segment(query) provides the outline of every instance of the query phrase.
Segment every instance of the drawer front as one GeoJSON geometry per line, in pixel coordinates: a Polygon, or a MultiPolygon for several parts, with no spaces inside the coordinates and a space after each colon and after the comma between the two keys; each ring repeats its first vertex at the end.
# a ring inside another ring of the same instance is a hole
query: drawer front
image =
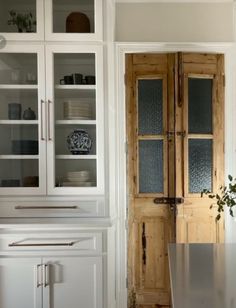
{"type": "Polygon", "coordinates": [[[25,251],[37,251],[43,254],[43,251],[62,251],[66,253],[66,255],[72,254],[76,251],[76,254],[101,254],[103,249],[102,232],[90,233],[80,232],[78,233],[58,233],[54,234],[50,233],[38,234],[23,233],[17,234],[5,234],[0,236],[0,249],[1,253],[5,253],[25,251]]]}
{"type": "Polygon", "coordinates": [[[31,201],[9,202],[2,202],[0,205],[0,217],[3,218],[16,217],[23,218],[36,217],[38,218],[49,217],[98,217],[105,216],[105,206],[104,201],[98,200],[93,200],[91,201],[69,201],[68,203],[64,202],[56,201],[45,202],[41,201],[31,201]]]}

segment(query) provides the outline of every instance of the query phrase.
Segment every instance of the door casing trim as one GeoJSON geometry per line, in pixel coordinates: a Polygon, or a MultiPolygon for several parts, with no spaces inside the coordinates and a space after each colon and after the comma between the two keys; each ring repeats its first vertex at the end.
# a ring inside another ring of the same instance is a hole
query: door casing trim
{"type": "MultiPolygon", "coordinates": [[[[127,43],[120,42],[115,44],[115,93],[114,97],[116,98],[115,104],[116,124],[115,122],[116,138],[117,136],[116,145],[117,151],[116,156],[117,172],[117,202],[116,206],[117,212],[117,232],[116,255],[116,271],[117,275],[116,280],[117,308],[127,308],[127,229],[127,214],[128,198],[127,194],[126,161],[127,152],[126,143],[126,119],[125,96],[125,55],[129,53],[151,53],[176,52],[180,51],[187,52],[202,52],[223,53],[225,56],[225,68],[226,76],[225,99],[225,121],[226,125],[225,130],[225,175],[236,171],[236,163],[233,164],[234,149],[236,146],[236,140],[232,141],[229,137],[232,129],[236,130],[236,125],[233,120],[233,108],[234,110],[233,105],[233,97],[236,97],[236,92],[232,93],[234,79],[233,76],[233,67],[236,68],[236,62],[233,58],[236,52],[236,43],[230,43],[170,43],[127,43]]],[[[227,241],[227,228],[226,230],[226,243],[227,241]]],[[[226,217],[226,225],[229,218],[226,217]]]]}

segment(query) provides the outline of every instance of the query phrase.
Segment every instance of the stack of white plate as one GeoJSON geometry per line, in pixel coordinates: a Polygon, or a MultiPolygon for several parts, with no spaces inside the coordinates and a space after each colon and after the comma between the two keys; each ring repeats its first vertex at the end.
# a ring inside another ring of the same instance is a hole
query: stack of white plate
{"type": "Polygon", "coordinates": [[[91,181],[91,176],[89,171],[87,170],[82,170],[84,171],[67,172],[66,179],[64,183],[63,181],[63,186],[74,187],[84,187],[95,186],[95,183],[91,181]]]}
{"type": "Polygon", "coordinates": [[[64,118],[67,119],[82,119],[80,120],[87,119],[91,119],[92,117],[92,110],[91,105],[89,102],[79,101],[66,101],[68,102],[64,102],[64,118]]]}

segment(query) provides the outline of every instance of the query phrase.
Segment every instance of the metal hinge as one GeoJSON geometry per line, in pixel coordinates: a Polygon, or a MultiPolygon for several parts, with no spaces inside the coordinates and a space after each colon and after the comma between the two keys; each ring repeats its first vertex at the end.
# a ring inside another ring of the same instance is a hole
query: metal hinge
{"type": "Polygon", "coordinates": [[[126,74],[124,74],[124,83],[126,86],[127,83],[126,74]]]}
{"type": "Polygon", "coordinates": [[[128,277],[126,277],[126,287],[128,290],[128,277]]]}
{"type": "Polygon", "coordinates": [[[226,80],[225,79],[225,75],[221,76],[223,77],[223,87],[225,87],[226,80]]]}

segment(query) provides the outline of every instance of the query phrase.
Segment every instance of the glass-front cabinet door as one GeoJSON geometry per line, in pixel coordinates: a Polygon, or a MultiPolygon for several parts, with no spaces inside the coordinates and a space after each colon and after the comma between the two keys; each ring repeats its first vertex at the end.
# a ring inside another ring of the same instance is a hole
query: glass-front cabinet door
{"type": "Polygon", "coordinates": [[[8,1],[0,0],[0,35],[4,37],[7,40],[42,40],[44,36],[44,2],[41,0],[12,0],[8,1]]]}
{"type": "Polygon", "coordinates": [[[103,17],[102,19],[103,0],[45,0],[45,35],[47,40],[58,40],[81,41],[102,40],[102,25],[103,17]]]}
{"type": "Polygon", "coordinates": [[[102,15],[103,5],[103,0],[10,0],[8,1],[0,0],[0,34],[7,40],[44,40],[91,41],[102,41],[102,27],[103,19],[102,15]]]}
{"type": "Polygon", "coordinates": [[[47,86],[48,140],[47,146],[48,188],[48,194],[74,194],[103,193],[103,166],[104,162],[103,135],[103,97],[102,50],[100,47],[68,46],[56,46],[47,46],[46,50],[47,58],[46,82],[47,86]]]}
{"type": "Polygon", "coordinates": [[[1,140],[0,147],[0,193],[4,195],[19,194],[41,194],[46,192],[45,176],[46,168],[44,163],[46,152],[46,140],[45,119],[44,114],[46,110],[44,102],[44,68],[43,47],[31,47],[29,52],[27,47],[17,45],[17,47],[6,47],[0,51],[0,136],[1,140]]]}

